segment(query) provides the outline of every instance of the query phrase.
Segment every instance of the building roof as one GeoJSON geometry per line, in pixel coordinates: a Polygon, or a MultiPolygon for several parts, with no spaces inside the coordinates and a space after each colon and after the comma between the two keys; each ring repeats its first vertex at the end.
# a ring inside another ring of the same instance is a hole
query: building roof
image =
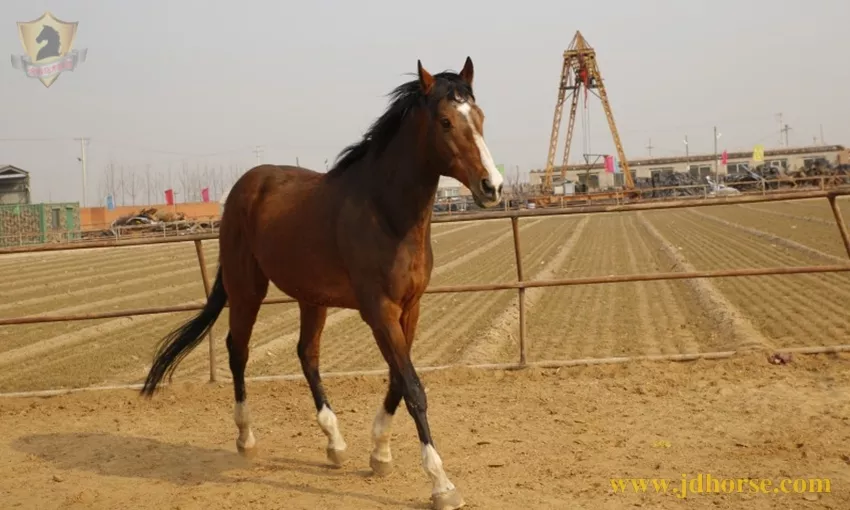
{"type": "Polygon", "coordinates": [[[5,165],[0,167],[0,179],[24,179],[28,177],[29,173],[26,171],[12,165],[5,165]]]}
{"type": "Polygon", "coordinates": [[[438,189],[455,188],[464,186],[461,182],[453,178],[445,176],[440,176],[438,183],[438,189]]]}
{"type": "MultiPolygon", "coordinates": [[[[715,158],[714,154],[699,154],[695,155],[658,158],[644,158],[628,159],[629,167],[657,166],[688,162],[692,163],[707,162],[712,162],[715,158]]],[[[847,150],[843,145],[825,145],[821,146],[808,146],[792,148],[770,149],[764,151],[764,158],[815,153],[836,152],[847,150]]],[[[568,165],[568,170],[587,170],[604,168],[604,161],[593,164],[568,165]]],[[[752,152],[728,152],[728,159],[752,159],[752,152]]],[[[545,173],[545,169],[535,169],[530,173],[545,173]]],[[[560,172],[561,166],[554,166],[554,171],[560,172]]]]}

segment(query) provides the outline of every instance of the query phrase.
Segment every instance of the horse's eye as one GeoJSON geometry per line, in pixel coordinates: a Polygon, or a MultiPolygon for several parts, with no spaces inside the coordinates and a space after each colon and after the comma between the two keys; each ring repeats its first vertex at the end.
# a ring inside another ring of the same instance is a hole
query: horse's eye
{"type": "Polygon", "coordinates": [[[442,127],[446,129],[450,129],[452,125],[450,120],[449,119],[444,117],[440,120],[442,127]]]}

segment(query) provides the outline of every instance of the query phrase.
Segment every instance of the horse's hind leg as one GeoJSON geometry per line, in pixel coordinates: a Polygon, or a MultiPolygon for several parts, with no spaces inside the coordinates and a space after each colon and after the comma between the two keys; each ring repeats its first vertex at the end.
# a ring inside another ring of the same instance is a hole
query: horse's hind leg
{"type": "MultiPolygon", "coordinates": [[[[403,394],[403,382],[400,374],[391,365],[389,377],[389,386],[386,396],[373,421],[372,428],[373,451],[370,456],[370,466],[375,474],[379,476],[387,476],[392,470],[392,458],[390,444],[390,431],[394,415],[401,401],[403,394]]],[[[419,316],[420,302],[415,303],[402,313],[400,323],[405,336],[406,344],[406,350],[405,355],[409,356],[414,339],[419,316]]]]}
{"type": "Polygon", "coordinates": [[[258,284],[260,293],[246,293],[237,297],[230,296],[229,330],[226,342],[229,355],[229,365],[232,374],[235,398],[234,413],[234,420],[239,432],[236,444],[240,454],[247,457],[252,457],[256,452],[256,441],[251,428],[252,421],[247,402],[244,376],[249,354],[249,343],[255,321],[268,287],[267,279],[263,285],[258,284]]]}
{"type": "Polygon", "coordinates": [[[327,316],[327,308],[299,302],[300,312],[300,335],[297,350],[304,375],[310,387],[317,412],[317,422],[328,439],[327,454],[328,459],[337,466],[341,466],[347,458],[346,451],[347,446],[339,430],[338,421],[328,402],[322,383],[319,371],[320,340],[327,316]]]}

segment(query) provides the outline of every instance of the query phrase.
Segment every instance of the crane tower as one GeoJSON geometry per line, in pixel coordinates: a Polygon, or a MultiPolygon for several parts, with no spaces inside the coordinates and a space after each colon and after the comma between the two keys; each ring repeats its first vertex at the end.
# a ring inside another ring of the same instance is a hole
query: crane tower
{"type": "Polygon", "coordinates": [[[572,41],[563,54],[563,62],[553,123],[543,186],[544,193],[551,193],[553,189],[553,173],[564,104],[569,94],[571,100],[569,121],[561,171],[562,181],[565,176],[574,128],[576,112],[581,91],[584,90],[586,97],[589,91],[601,100],[617,152],[618,159],[622,169],[627,190],[635,187],[619,136],[609,102],[607,94],[597,63],[595,50],[590,46],[578,30],[572,41]]]}

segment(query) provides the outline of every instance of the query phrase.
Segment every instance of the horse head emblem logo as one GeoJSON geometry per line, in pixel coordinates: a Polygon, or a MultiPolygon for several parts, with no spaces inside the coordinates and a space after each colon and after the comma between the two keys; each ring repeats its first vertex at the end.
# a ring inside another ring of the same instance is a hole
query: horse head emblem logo
{"type": "Polygon", "coordinates": [[[45,12],[41,17],[32,21],[17,23],[20,40],[27,55],[12,56],[12,64],[14,68],[23,70],[28,77],[39,79],[46,87],[50,87],[62,72],[75,70],[78,64],[85,61],[87,50],[72,50],[77,30],[77,22],[70,23],[59,20],[49,12],[45,12]]]}

